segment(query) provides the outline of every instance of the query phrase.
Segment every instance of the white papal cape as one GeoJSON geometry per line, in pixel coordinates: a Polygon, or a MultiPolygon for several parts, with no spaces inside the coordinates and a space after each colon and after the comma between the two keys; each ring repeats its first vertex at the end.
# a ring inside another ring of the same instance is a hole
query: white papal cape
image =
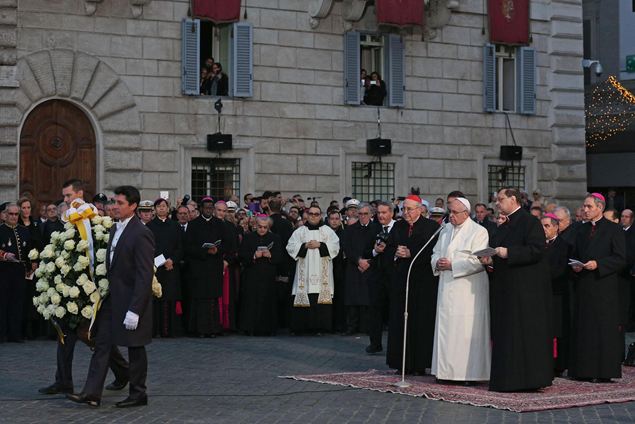
{"type": "Polygon", "coordinates": [[[433,250],[431,261],[434,274],[440,276],[438,290],[437,309],[431,373],[441,380],[478,381],[489,380],[491,361],[489,297],[489,283],[487,273],[477,257],[470,253],[488,247],[488,234],[485,228],[468,218],[459,228],[449,224],[440,232],[439,239],[433,250]],[[452,271],[436,271],[436,262],[443,257],[449,258],[452,264],[452,271]]]}
{"type": "Polygon", "coordinates": [[[310,306],[307,304],[297,304],[298,298],[305,294],[320,294],[320,303],[331,303],[334,293],[334,284],[332,259],[338,255],[340,247],[339,238],[333,230],[325,224],[311,231],[306,225],[296,229],[290,238],[286,248],[290,256],[297,261],[296,271],[293,284],[292,295],[296,296],[295,306],[310,306]],[[297,256],[303,244],[313,240],[325,243],[329,252],[329,257],[321,258],[319,249],[309,249],[303,259],[297,256]]]}

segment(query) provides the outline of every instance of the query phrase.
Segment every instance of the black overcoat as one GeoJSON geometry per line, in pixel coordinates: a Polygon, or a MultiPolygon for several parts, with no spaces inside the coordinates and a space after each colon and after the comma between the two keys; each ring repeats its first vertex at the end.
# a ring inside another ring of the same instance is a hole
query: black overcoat
{"type": "Polygon", "coordinates": [[[381,226],[372,221],[363,227],[359,221],[354,224],[347,227],[344,231],[342,243],[342,248],[347,259],[346,263],[345,282],[345,304],[348,306],[368,306],[370,303],[369,290],[369,286],[376,273],[374,269],[370,268],[364,272],[358,271],[358,263],[359,259],[372,259],[372,252],[377,234],[381,231],[381,226]]]}
{"type": "Polygon", "coordinates": [[[182,238],[183,232],[176,221],[169,219],[163,221],[156,217],[146,225],[153,233],[155,241],[155,249],[154,256],[156,257],[162,254],[166,259],[171,259],[174,265],[173,269],[169,271],[163,266],[159,267],[156,272],[156,276],[162,287],[162,295],[161,300],[170,301],[181,300],[181,281],[179,264],[182,258],[183,251],[182,244],[182,238]]]}

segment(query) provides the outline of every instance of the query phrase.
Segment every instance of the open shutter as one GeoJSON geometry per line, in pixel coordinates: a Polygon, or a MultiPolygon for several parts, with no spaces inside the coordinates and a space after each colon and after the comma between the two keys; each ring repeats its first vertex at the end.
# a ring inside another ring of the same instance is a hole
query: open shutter
{"type": "Polygon", "coordinates": [[[534,48],[524,47],[520,47],[517,54],[518,78],[519,83],[518,110],[521,114],[536,114],[536,54],[534,48]]]}
{"type": "Polygon", "coordinates": [[[200,20],[196,19],[183,19],[182,24],[182,93],[186,95],[199,95],[200,83],[200,20]]]}
{"type": "Polygon", "coordinates": [[[355,31],[345,32],[344,49],[344,100],[346,104],[354,104],[359,105],[361,101],[360,48],[360,33],[355,31]]]}
{"type": "Polygon", "coordinates": [[[494,112],[496,109],[496,63],[495,46],[491,44],[486,44],[483,49],[484,55],[483,82],[483,88],[484,110],[487,112],[494,112]]]}
{"type": "Polygon", "coordinates": [[[391,34],[386,37],[387,53],[387,65],[386,70],[388,75],[386,77],[388,96],[388,105],[394,107],[401,107],[405,106],[404,89],[405,91],[405,52],[403,40],[399,35],[391,34]]]}
{"type": "Polygon", "coordinates": [[[233,71],[234,75],[230,77],[233,81],[232,86],[233,96],[238,97],[253,97],[253,28],[251,23],[245,22],[238,22],[233,24],[233,49],[232,53],[233,63],[233,71]]]}

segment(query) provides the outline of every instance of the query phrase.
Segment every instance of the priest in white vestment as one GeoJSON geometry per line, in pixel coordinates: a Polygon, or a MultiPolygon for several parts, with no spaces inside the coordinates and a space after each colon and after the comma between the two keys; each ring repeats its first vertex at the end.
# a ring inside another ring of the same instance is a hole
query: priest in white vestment
{"type": "Polygon", "coordinates": [[[333,260],[338,254],[340,249],[339,239],[336,234],[328,225],[324,225],[319,207],[311,206],[308,211],[308,220],[305,225],[296,229],[290,238],[286,247],[289,254],[296,262],[296,271],[292,287],[293,308],[290,326],[292,331],[296,332],[311,331],[332,331],[332,300],[334,295],[333,260]]]}
{"type": "Polygon", "coordinates": [[[448,205],[450,221],[441,232],[433,251],[431,262],[434,274],[440,277],[439,281],[431,374],[440,380],[472,382],[489,380],[491,361],[489,298],[489,283],[487,273],[477,257],[472,253],[487,248],[489,242],[487,230],[470,218],[470,202],[464,198],[456,198],[448,205]]]}

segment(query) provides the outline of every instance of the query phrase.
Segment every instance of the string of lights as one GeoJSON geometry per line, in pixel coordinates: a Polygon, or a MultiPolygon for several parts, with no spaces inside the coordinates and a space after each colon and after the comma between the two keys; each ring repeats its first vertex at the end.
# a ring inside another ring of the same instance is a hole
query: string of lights
{"type": "Polygon", "coordinates": [[[587,103],[585,110],[586,120],[586,141],[588,147],[593,147],[598,143],[606,141],[615,135],[626,130],[635,119],[635,96],[628,90],[613,76],[609,76],[606,81],[597,84],[592,91],[591,98],[587,103]]]}

